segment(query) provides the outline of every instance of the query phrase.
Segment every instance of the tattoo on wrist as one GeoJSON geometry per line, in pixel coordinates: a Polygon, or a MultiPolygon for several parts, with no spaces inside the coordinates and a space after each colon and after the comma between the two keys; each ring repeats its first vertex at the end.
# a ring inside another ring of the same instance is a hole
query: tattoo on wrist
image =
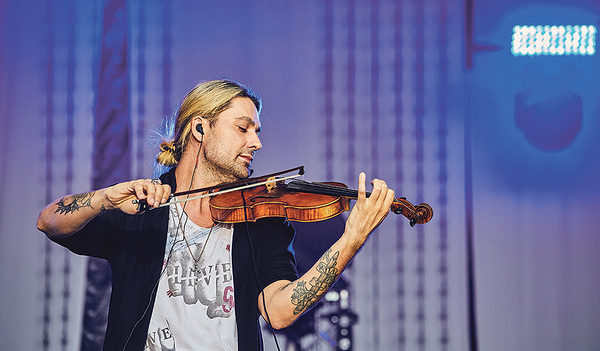
{"type": "Polygon", "coordinates": [[[69,196],[63,198],[57,202],[57,208],[55,213],[64,214],[68,214],[73,213],[81,208],[86,207],[93,208],[91,205],[91,200],[95,193],[95,191],[86,193],[69,196]]]}
{"type": "Polygon", "coordinates": [[[320,275],[311,279],[307,286],[306,282],[302,281],[299,281],[294,289],[291,297],[291,301],[296,307],[293,312],[296,315],[300,314],[317,302],[321,297],[335,282],[339,271],[336,267],[339,255],[339,251],[332,255],[331,254],[331,248],[321,257],[315,268],[320,275]]]}

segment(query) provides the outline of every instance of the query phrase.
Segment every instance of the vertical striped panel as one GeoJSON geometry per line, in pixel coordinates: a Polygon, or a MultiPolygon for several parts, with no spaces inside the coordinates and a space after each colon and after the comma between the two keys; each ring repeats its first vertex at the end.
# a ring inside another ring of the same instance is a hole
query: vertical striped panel
{"type": "Polygon", "coordinates": [[[66,127],[66,178],[66,192],[70,194],[73,190],[72,188],[73,178],[73,161],[74,119],[74,100],[75,78],[75,12],[73,0],[69,0],[67,4],[68,9],[67,20],[67,73],[66,78],[67,82],[66,107],[66,116],[67,120],[66,127]]]}
{"type": "Polygon", "coordinates": [[[163,88],[163,116],[167,116],[171,115],[171,105],[170,100],[172,87],[171,86],[172,65],[171,58],[171,6],[172,6],[170,1],[163,1],[163,11],[162,15],[163,31],[163,73],[162,90],[163,88]]]}
{"type": "Polygon", "coordinates": [[[325,155],[326,179],[330,180],[333,179],[333,104],[334,106],[333,97],[333,0],[325,0],[325,7],[324,23],[325,43],[324,83],[325,127],[325,155]]]}
{"type": "Polygon", "coordinates": [[[355,96],[356,92],[356,18],[356,0],[349,0],[347,4],[347,84],[346,88],[347,100],[347,112],[348,128],[346,140],[347,146],[347,169],[348,167],[347,180],[356,179],[356,151],[355,147],[356,131],[356,100],[355,96]]]}
{"type": "MultiPolygon", "coordinates": [[[[54,105],[54,73],[53,42],[53,21],[52,0],[46,0],[46,8],[46,79],[45,83],[46,87],[46,104],[45,108],[46,118],[46,126],[45,130],[46,136],[46,158],[45,190],[46,188],[45,202],[50,203],[53,199],[52,189],[53,179],[53,139],[54,123],[53,119],[54,105]]],[[[47,239],[44,248],[44,287],[43,306],[42,349],[45,351],[49,349],[50,341],[50,331],[49,331],[51,320],[50,310],[51,300],[51,282],[52,278],[51,261],[53,244],[47,239]]]]}
{"type": "MultiPolygon", "coordinates": [[[[416,4],[415,23],[415,97],[416,97],[414,114],[415,114],[414,128],[415,146],[414,162],[416,169],[416,178],[413,180],[417,190],[416,199],[417,203],[423,200],[424,184],[424,129],[425,107],[425,28],[425,14],[424,3],[420,2],[416,4]]],[[[417,227],[417,260],[416,264],[417,280],[417,313],[416,317],[418,325],[418,329],[417,342],[419,350],[425,350],[427,337],[426,330],[426,288],[425,283],[426,279],[425,264],[425,240],[423,226],[417,227]]]]}
{"type": "MultiPolygon", "coordinates": [[[[393,61],[394,82],[394,156],[396,168],[395,172],[395,186],[398,187],[402,185],[404,181],[403,162],[404,155],[402,141],[404,136],[404,132],[402,124],[403,118],[403,69],[402,60],[404,51],[403,50],[402,25],[403,7],[401,1],[395,1],[393,6],[394,12],[393,20],[394,36],[394,63],[393,61]]],[[[405,271],[404,252],[405,248],[404,241],[404,232],[405,222],[401,220],[396,220],[396,263],[397,285],[396,290],[398,303],[396,316],[398,320],[398,329],[397,334],[398,350],[404,350],[406,346],[406,321],[405,300],[406,302],[404,280],[405,271]]]]}
{"type": "MultiPolygon", "coordinates": [[[[67,20],[68,25],[67,34],[67,74],[66,115],[67,119],[66,132],[66,175],[65,179],[66,183],[66,192],[70,194],[73,193],[74,148],[73,144],[74,140],[74,115],[75,105],[74,101],[75,83],[75,69],[76,65],[75,58],[75,5],[74,0],[69,0],[67,4],[68,9],[67,20]]],[[[63,275],[62,308],[62,318],[61,344],[62,350],[66,350],[69,343],[69,301],[71,293],[70,289],[71,255],[67,250],[61,249],[64,255],[62,271],[63,275]]]]}
{"type": "Polygon", "coordinates": [[[144,151],[146,147],[145,140],[146,125],[145,120],[146,114],[145,105],[146,83],[146,62],[145,58],[146,52],[146,3],[143,1],[137,1],[136,11],[138,20],[137,27],[137,40],[136,42],[137,56],[136,66],[137,80],[137,143],[136,162],[137,160],[136,178],[146,178],[144,166],[144,151]]]}
{"type": "MultiPolygon", "coordinates": [[[[379,18],[379,2],[376,0],[371,0],[369,9],[370,15],[370,92],[370,116],[371,120],[370,137],[370,178],[381,176],[379,170],[379,93],[379,18]]],[[[372,318],[376,325],[380,323],[380,305],[381,298],[379,286],[380,278],[380,252],[379,248],[380,242],[380,235],[373,235],[370,240],[372,269],[373,273],[372,278],[374,282],[373,286],[372,301],[372,318]]],[[[380,349],[380,328],[374,328],[372,337],[374,349],[380,349]]]]}
{"type": "Polygon", "coordinates": [[[447,193],[448,181],[447,155],[448,157],[447,142],[448,129],[447,122],[448,114],[447,97],[449,93],[448,84],[448,46],[447,33],[448,29],[447,6],[447,0],[439,0],[439,17],[436,22],[438,23],[438,37],[439,62],[438,67],[439,71],[438,76],[438,108],[437,112],[439,120],[438,125],[438,153],[439,173],[438,177],[439,185],[439,205],[436,211],[436,217],[439,224],[439,252],[440,260],[439,264],[440,284],[439,288],[440,294],[440,309],[439,313],[440,325],[440,349],[444,351],[449,349],[449,341],[450,335],[448,317],[448,296],[449,292],[448,281],[448,249],[447,206],[448,195],[447,193]]]}
{"type": "Polygon", "coordinates": [[[103,31],[99,78],[96,94],[95,115],[94,172],[93,184],[94,188],[101,188],[120,181],[129,180],[131,159],[130,150],[129,90],[128,67],[128,47],[127,4],[125,0],[108,0],[104,8],[103,31]]]}

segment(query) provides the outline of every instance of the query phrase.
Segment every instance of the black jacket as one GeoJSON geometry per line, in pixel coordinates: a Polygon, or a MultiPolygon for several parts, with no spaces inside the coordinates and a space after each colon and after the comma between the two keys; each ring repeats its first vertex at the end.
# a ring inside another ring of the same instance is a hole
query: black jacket
{"type": "MultiPolygon", "coordinates": [[[[168,206],[159,209],[147,211],[141,215],[127,215],[120,211],[109,211],[95,218],[80,231],[72,236],[53,240],[75,253],[107,259],[110,264],[112,272],[112,289],[107,328],[104,344],[104,350],[143,350],[146,341],[148,329],[165,252],[169,213],[168,206]]],[[[252,255],[252,248],[261,283],[263,287],[279,280],[297,280],[294,253],[292,247],[294,228],[282,218],[266,218],[253,223],[242,223],[234,225],[232,260],[234,283],[235,305],[239,351],[263,349],[258,320],[259,313],[257,303],[260,290],[255,277],[252,255]]],[[[176,189],[174,168],[161,176],[162,182],[176,189]]]]}

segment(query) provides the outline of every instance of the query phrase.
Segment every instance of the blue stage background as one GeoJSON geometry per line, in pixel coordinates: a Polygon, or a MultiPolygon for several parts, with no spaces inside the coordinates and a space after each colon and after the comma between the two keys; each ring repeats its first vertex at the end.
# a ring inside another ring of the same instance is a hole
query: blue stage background
{"type": "MultiPolygon", "coordinates": [[[[599,56],[515,57],[509,48],[514,25],[599,25],[600,4],[593,0],[562,1],[374,0],[281,2],[277,1],[118,0],[68,1],[4,0],[0,4],[0,280],[0,337],[4,350],[92,350],[99,332],[84,328],[84,314],[98,316],[88,304],[105,301],[96,295],[86,303],[86,291],[106,277],[100,268],[48,241],[34,226],[38,214],[47,203],[63,194],[82,192],[120,180],[152,177],[158,131],[188,90],[200,80],[225,77],[250,85],[264,99],[262,147],[254,164],[255,176],[304,164],[308,180],[335,180],[356,187],[358,172],[383,179],[411,203],[428,202],[436,212],[430,224],[410,228],[406,219],[390,214],[344,274],[350,294],[350,308],[359,318],[353,326],[353,350],[597,350],[600,346],[600,306],[595,292],[600,291],[600,218],[600,156],[599,56]]],[[[331,325],[321,318],[314,333],[302,338],[304,350],[330,350],[331,325]]],[[[274,349],[271,337],[265,334],[266,350],[274,349]]]]}

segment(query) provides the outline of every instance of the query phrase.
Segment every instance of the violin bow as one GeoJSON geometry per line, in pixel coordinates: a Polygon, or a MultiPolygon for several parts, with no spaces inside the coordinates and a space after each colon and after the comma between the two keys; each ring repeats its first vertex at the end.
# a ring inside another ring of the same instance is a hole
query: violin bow
{"type": "Polygon", "coordinates": [[[172,204],[181,203],[189,201],[245,189],[267,184],[298,177],[305,175],[304,166],[299,166],[294,168],[265,175],[259,177],[249,178],[233,182],[202,188],[190,190],[172,194],[169,196],[170,200],[156,207],[149,207],[145,201],[136,199],[131,201],[138,206],[138,211],[143,211],[147,209],[154,209],[168,206],[172,204]],[[209,193],[193,197],[177,200],[172,200],[176,197],[193,194],[200,192],[207,192],[208,190],[209,193]],[[293,172],[298,171],[298,174],[286,177],[274,178],[280,175],[293,172]],[[218,191],[210,193],[210,190],[223,189],[218,191]]]}

